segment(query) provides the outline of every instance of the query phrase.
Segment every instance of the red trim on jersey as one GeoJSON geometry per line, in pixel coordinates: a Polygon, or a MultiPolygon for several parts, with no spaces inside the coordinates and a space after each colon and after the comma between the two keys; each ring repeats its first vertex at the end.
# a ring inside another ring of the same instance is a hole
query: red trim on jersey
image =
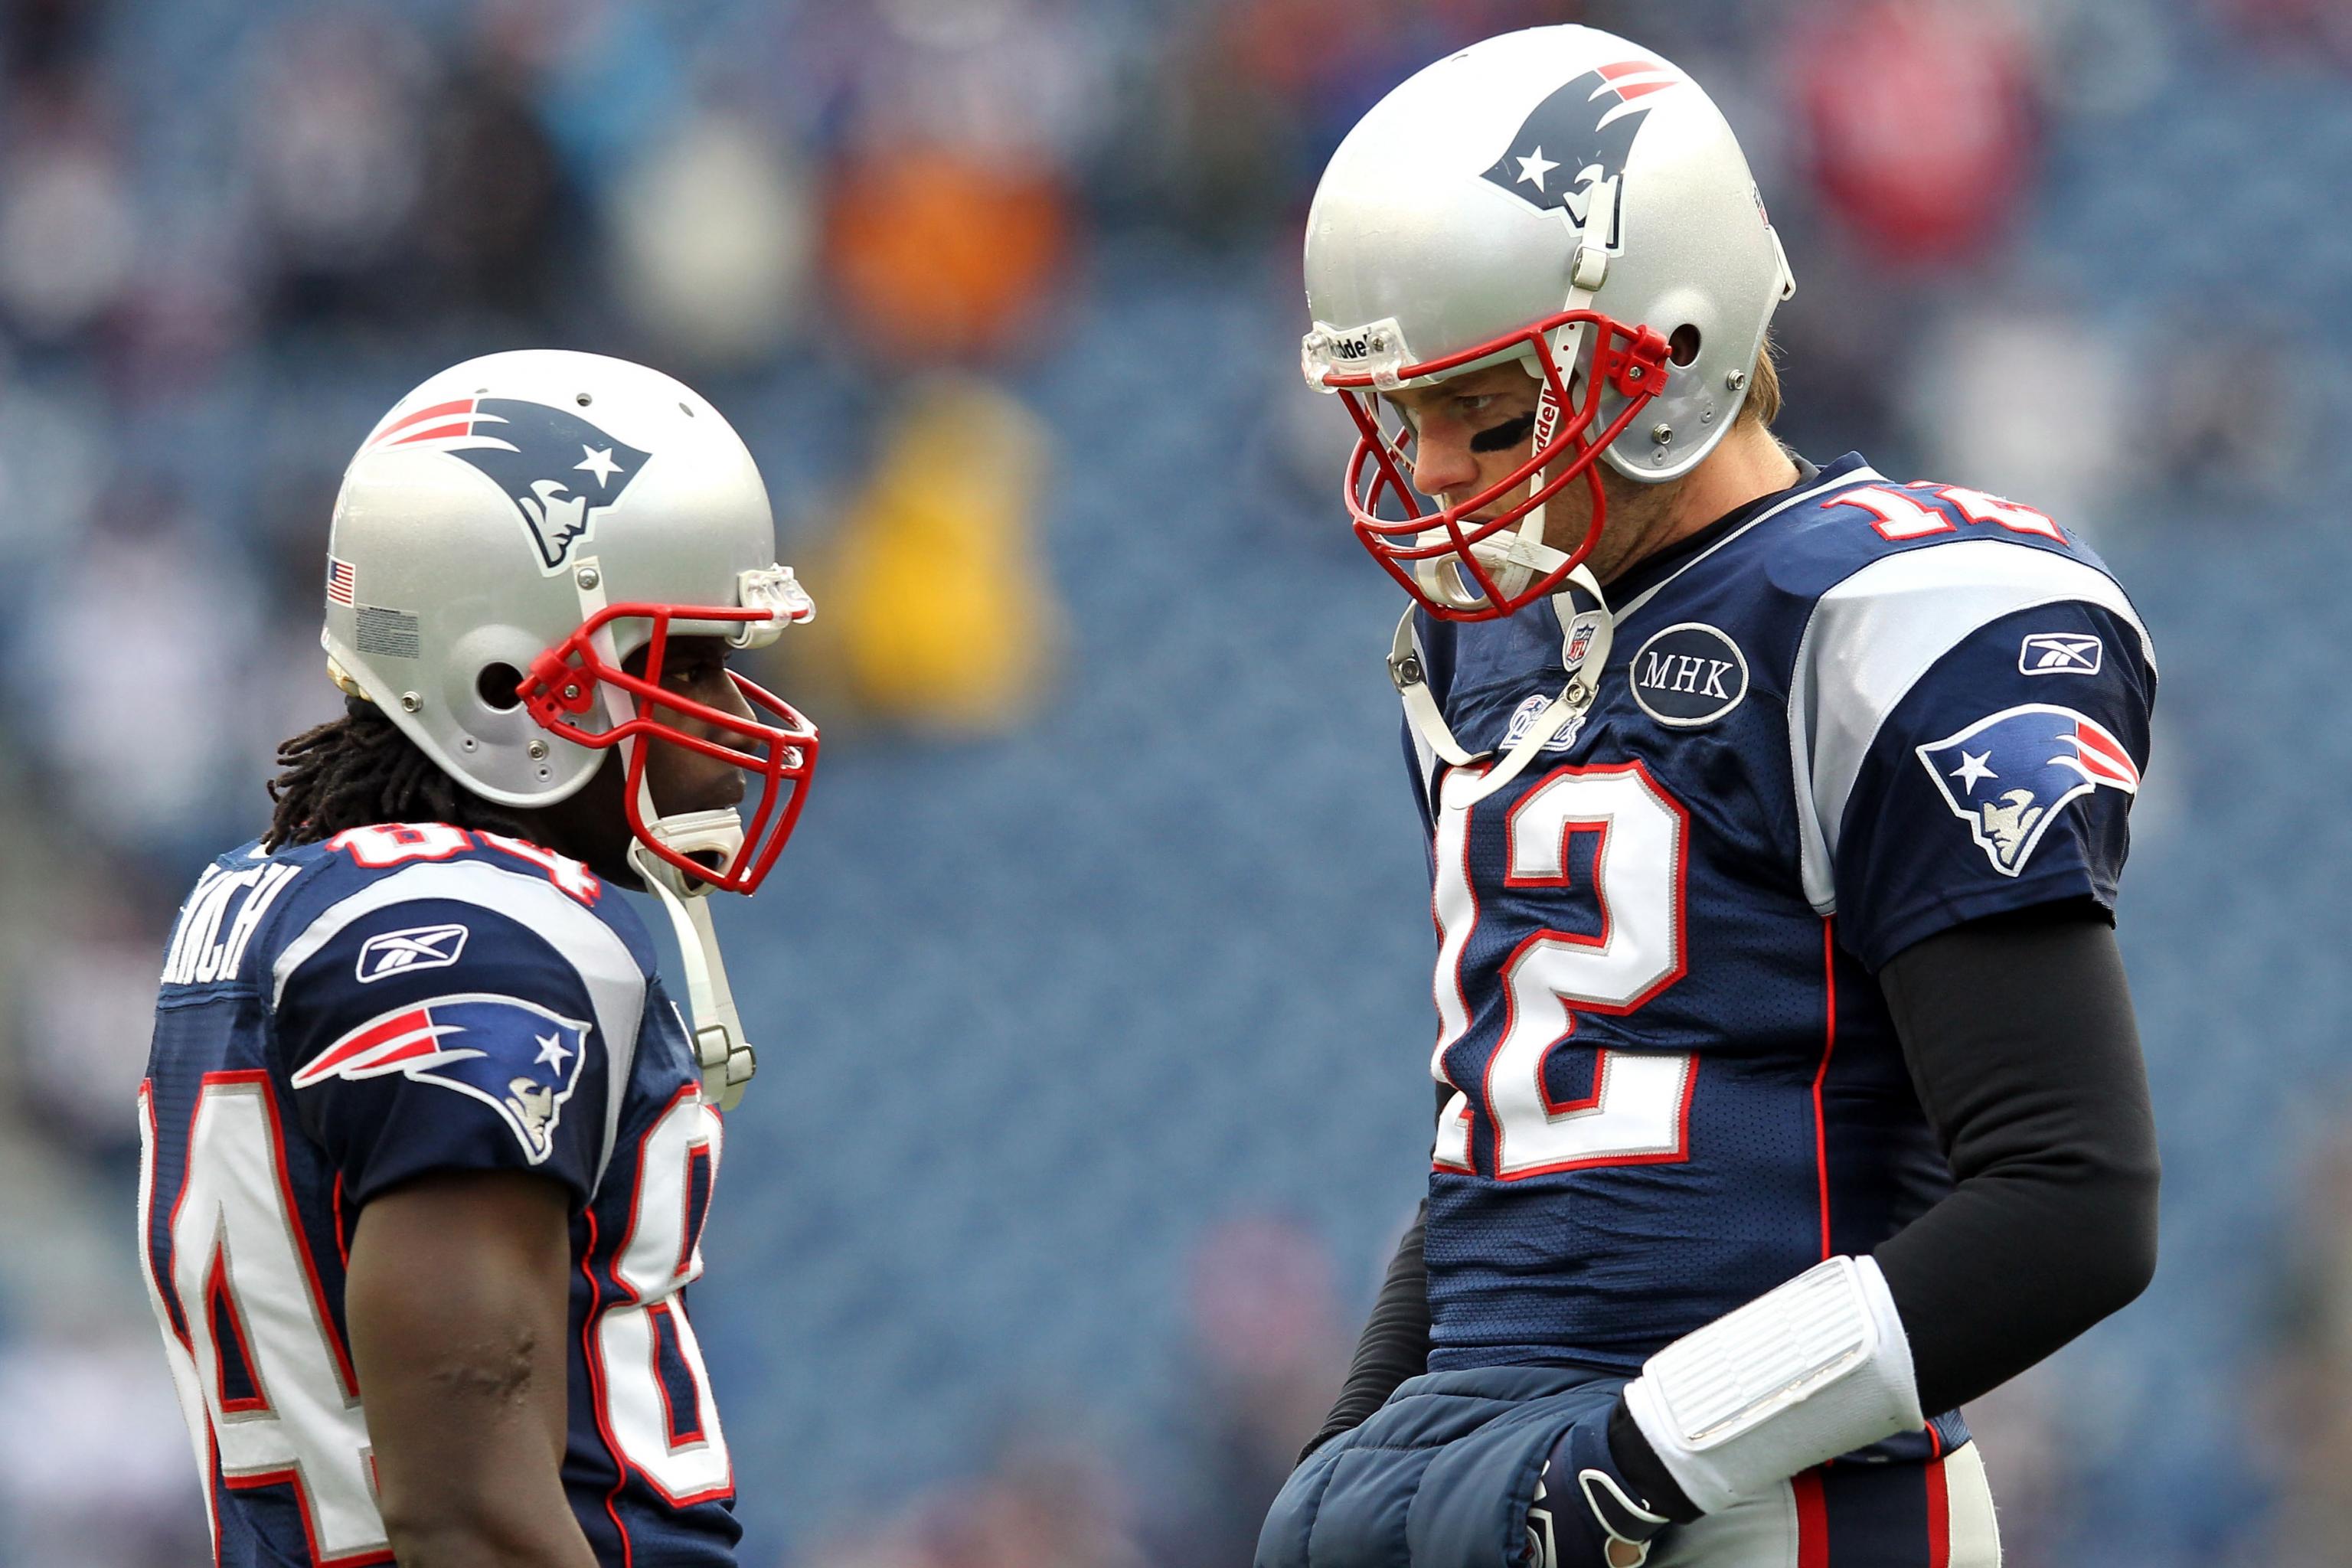
{"type": "Polygon", "coordinates": [[[1927,1516],[1928,1537],[1927,1568],[1948,1568],[1950,1554],[1949,1502],[1945,1461],[1939,1458],[1926,1467],[1927,1516]]]}
{"type": "MultiPolygon", "coordinates": [[[[184,1320],[184,1306],[156,1271],[154,1239],[156,1165],[161,1148],[152,1079],[142,1080],[137,1094],[139,1107],[148,1136],[142,1149],[142,1179],[146,1203],[147,1229],[142,1237],[142,1259],[147,1280],[166,1309],[165,1321],[173,1337],[193,1354],[190,1333],[184,1320]]],[[[170,1247],[170,1220],[176,1215],[179,1199],[175,1197],[173,1209],[165,1216],[164,1245],[170,1247]]],[[[185,1194],[185,1162],[180,1194],[185,1194]]]]}
{"type": "MultiPolygon", "coordinates": [[[[305,1544],[314,1568],[372,1568],[395,1563],[395,1552],[388,1546],[339,1558],[324,1556],[320,1546],[307,1488],[302,1484],[299,1468],[229,1477],[220,1469],[217,1445],[212,1445],[212,1468],[225,1489],[235,1490],[253,1489],[268,1486],[285,1485],[291,1490],[305,1533],[305,1544]]],[[[215,1563],[220,1562],[216,1544],[215,1563]]]]}
{"type": "Polygon", "coordinates": [[[343,1206],[343,1178],[339,1171],[333,1181],[331,1196],[333,1227],[340,1258],[347,1273],[350,1255],[350,1235],[343,1206]]]}
{"type": "MultiPolygon", "coordinates": [[[[685,1363],[684,1349],[670,1303],[667,1300],[649,1305],[646,1310],[648,1326],[649,1352],[655,1385],[663,1412],[665,1440],[672,1453],[707,1441],[698,1397],[689,1412],[690,1423],[682,1428],[672,1403],[663,1368],[663,1353],[666,1343],[675,1347],[679,1363],[685,1363]]],[[[688,1378],[692,1381],[692,1368],[688,1367],[688,1378]]]]}
{"type": "Polygon", "coordinates": [[[684,1280],[691,1273],[699,1249],[702,1226],[707,1224],[711,1200],[715,1194],[716,1165],[708,1139],[688,1146],[687,1170],[681,1198],[681,1241],[672,1277],[674,1280],[684,1280]],[[703,1211],[698,1222],[693,1209],[698,1173],[700,1178],[704,1199],[703,1211]]]}
{"type": "MultiPolygon", "coordinates": [[[[640,1466],[629,1465],[624,1454],[621,1461],[667,1503],[679,1509],[733,1496],[731,1454],[725,1479],[713,1487],[681,1497],[671,1494],[656,1479],[640,1466]]],[[[628,1221],[613,1258],[611,1271],[614,1284],[633,1304],[644,1300],[620,1272],[620,1262],[626,1258],[636,1229],[645,1186],[642,1178],[632,1188],[628,1221]]],[[[698,1080],[682,1085],[646,1126],[639,1140],[637,1165],[642,1174],[646,1148],[654,1133],[681,1104],[700,1095],[702,1088],[698,1080]]],[[[655,1355],[658,1356],[658,1329],[650,1320],[654,1310],[668,1310],[671,1298],[667,1295],[659,1301],[647,1305],[649,1336],[656,1340],[655,1355]]],[[[667,1390],[661,1384],[656,1363],[656,1380],[666,1411],[668,1404],[667,1390]]],[[[692,1378],[693,1367],[686,1359],[681,1331],[679,1355],[692,1378]]],[[[698,1399],[706,1391],[700,1380],[696,1378],[698,1399]]],[[[707,1134],[699,1142],[707,1152],[709,1142],[707,1134]]],[[[699,1432],[699,1409],[696,1416],[699,1432]]],[[[713,1166],[714,1194],[716,1170],[713,1166]]]]}
{"type": "MultiPolygon", "coordinates": [[[[1600,865],[1606,854],[1610,821],[1605,818],[1570,818],[1563,819],[1560,835],[1559,872],[1554,876],[1522,877],[1514,872],[1507,858],[1504,885],[1509,888],[1549,888],[1567,889],[1575,887],[1571,858],[1574,836],[1580,832],[1597,832],[1601,841],[1592,855],[1592,864],[1600,865]]],[[[1601,906],[1602,928],[1598,937],[1571,937],[1584,945],[1606,946],[1611,927],[1605,899],[1601,898],[1597,877],[1594,895],[1601,906]]],[[[1519,809],[1536,798],[1540,784],[1518,799],[1506,817],[1506,845],[1511,843],[1515,821],[1519,809]]],[[[1557,772],[1541,782],[1549,783],[1557,772]]]]}
{"type": "Polygon", "coordinates": [[[617,1499],[626,1484],[628,1468],[607,1417],[596,1331],[601,1317],[601,1289],[593,1269],[597,1243],[597,1227],[593,1206],[582,1212],[587,1229],[586,1244],[581,1254],[580,1269],[591,1289],[591,1299],[583,1321],[582,1348],[591,1388],[591,1409],[599,1434],[613,1462],[615,1479],[604,1503],[621,1543],[623,1568],[633,1568],[633,1543],[617,1508],[617,1499]]]}
{"type": "Polygon", "coordinates": [[[413,861],[443,861],[476,847],[468,831],[440,821],[366,825],[342,831],[326,842],[327,849],[349,854],[356,864],[367,869],[382,869],[413,861]],[[425,829],[438,829],[449,837],[436,840],[426,835],[425,829]]]}
{"type": "Polygon", "coordinates": [[[193,1100],[181,1185],[173,1202],[166,1227],[167,1237],[176,1234],[177,1221],[192,1173],[195,1122],[203,1109],[205,1091],[216,1084],[255,1084],[262,1089],[260,1100],[273,1141],[272,1160],[286,1214],[293,1223],[293,1241],[317,1316],[337,1366],[345,1399],[356,1401],[359,1396],[356,1374],[334,1318],[310,1247],[307,1229],[299,1223],[301,1211],[291,1187],[282,1123],[268,1068],[218,1070],[203,1074],[193,1100]]]}
{"type": "MultiPolygon", "coordinates": [[[[1559,777],[1633,773],[1640,776],[1656,800],[1671,808],[1678,821],[1674,877],[1675,965],[1672,971],[1623,1004],[1562,1003],[1569,1027],[1538,1057],[1535,1069],[1538,1092],[1551,1115],[1597,1104],[1609,1050],[1596,1055],[1591,1099],[1555,1106],[1546,1087],[1549,1055],[1571,1038],[1579,1012],[1618,1017],[1633,1014],[1685,977],[1688,970],[1687,874],[1691,829],[1688,809],[1659,783],[1641,761],[1616,763],[1564,765],[1554,769],[1523,794],[1507,817],[1506,852],[1507,879],[1508,826],[1527,801],[1559,777]]],[[[1492,1163],[1496,1181],[1516,1181],[1540,1174],[1603,1166],[1683,1163],[1688,1160],[1688,1121],[1699,1064],[1696,1055],[1690,1052],[1677,1116],[1675,1148],[1656,1153],[1603,1155],[1549,1163],[1503,1173],[1503,1130],[1493,1110],[1492,1078],[1496,1062],[1516,1025],[1516,989],[1509,982],[1515,967],[1530,948],[1546,942],[1587,948],[1605,945],[1612,922],[1597,859],[1592,893],[1601,911],[1602,937],[1595,938],[1542,928],[1522,941],[1496,970],[1506,1001],[1506,1015],[1482,1076],[1482,1091],[1493,1136],[1492,1163]]],[[[1469,825],[1465,819],[1464,842],[1466,868],[1469,825]]]]}
{"type": "Polygon", "coordinates": [[[1790,1482],[1795,1500],[1797,1519],[1797,1568],[1831,1568],[1828,1517],[1821,1471],[1810,1470],[1792,1477],[1790,1482]]]}
{"type": "MultiPolygon", "coordinates": [[[[1475,886],[1469,874],[1469,846],[1475,804],[1463,811],[1461,866],[1462,882],[1469,901],[1464,937],[1464,947],[1449,973],[1464,1021],[1462,1033],[1451,1041],[1445,1039],[1444,1014],[1440,1008],[1440,1037],[1433,1056],[1433,1077],[1452,1089],[1463,1100],[1463,1110],[1453,1119],[1463,1126],[1464,1162],[1457,1164],[1436,1157],[1435,1149],[1446,1130],[1446,1119],[1441,1116],[1438,1138],[1433,1143],[1432,1170],[1475,1175],[1475,1140],[1479,1107],[1445,1069],[1443,1053],[1472,1032],[1473,1014],[1462,979],[1462,959],[1466,956],[1469,935],[1475,932],[1481,910],[1475,886]]],[[[1437,905],[1437,878],[1434,866],[1444,784],[1454,769],[1441,763],[1433,776],[1432,853],[1433,869],[1431,912],[1442,955],[1450,934],[1439,916],[1437,905]]],[[[1473,777],[1483,777],[1489,768],[1482,765],[1470,770],[1473,777]]]]}
{"type": "MultiPolygon", "coordinates": [[[[356,1373],[328,1302],[290,1182],[282,1126],[268,1068],[219,1070],[202,1075],[193,1101],[180,1189],[174,1199],[166,1227],[167,1238],[174,1237],[194,1165],[195,1120],[202,1114],[206,1091],[217,1084],[256,1084],[262,1089],[259,1096],[272,1140],[271,1158],[299,1261],[302,1268],[320,1326],[336,1364],[345,1399],[358,1401],[356,1373]]],[[[298,1468],[229,1477],[222,1468],[218,1446],[207,1412],[206,1435],[208,1476],[225,1489],[243,1490],[283,1484],[290,1489],[304,1530],[306,1546],[315,1568],[370,1568],[395,1561],[390,1546],[335,1559],[322,1554],[306,1487],[298,1468]]],[[[216,1531],[214,1558],[218,1568],[221,1546],[216,1531]]]]}
{"type": "MultiPolygon", "coordinates": [[[[1684,1056],[1686,1064],[1676,1114],[1675,1147],[1649,1153],[1616,1153],[1566,1160],[1502,1173],[1499,1163],[1501,1142],[1498,1131],[1496,1143],[1497,1180],[1515,1181],[1539,1174],[1609,1166],[1687,1163],[1689,1156],[1688,1121],[1700,1063],[1695,1053],[1657,1053],[1684,1056]]],[[[1606,1077],[1612,1058],[1628,1054],[1602,1048],[1595,1051],[1591,1092],[1580,1100],[1553,1101],[1546,1080],[1550,1052],[1570,1041],[1575,1023],[1571,1013],[1569,1032],[1548,1047],[1537,1063],[1538,1089],[1549,1114],[1555,1117],[1598,1107],[1606,1090],[1606,1077]]],[[[1491,1105],[1491,1083],[1495,1056],[1490,1054],[1484,1086],[1491,1105]]]]}
{"type": "MultiPolygon", "coordinates": [[[[192,1367],[194,1363],[194,1350],[183,1324],[174,1321],[185,1316],[175,1292],[164,1290],[156,1270],[153,1238],[155,1184],[161,1146],[152,1077],[142,1080],[136,1098],[143,1126],[140,1180],[145,1225],[141,1239],[141,1259],[145,1279],[165,1309],[162,1329],[188,1352],[192,1367]]],[[[218,1469],[211,1423],[207,1416],[204,1435],[205,1444],[204,1503],[215,1568],[220,1568],[221,1533],[213,1483],[218,1469]]],[[[168,1226],[164,1241],[169,1245],[168,1226]]]]}
{"type": "Polygon", "coordinates": [[[1823,1050],[1811,1089],[1816,1149],[1817,1183],[1820,1210],[1822,1257],[1824,1261],[1832,1256],[1823,1089],[1824,1082],[1835,1045],[1836,1026],[1835,952],[1832,919],[1822,918],[1825,1021],[1823,1050]]]}
{"type": "Polygon", "coordinates": [[[212,1257],[205,1269],[202,1289],[206,1323],[215,1339],[215,1392],[218,1409],[225,1415],[268,1412],[271,1408],[252,1349],[244,1314],[227,1278],[226,1244],[216,1234],[212,1257]],[[232,1400],[227,1392],[227,1367],[216,1326],[225,1321],[253,1393],[232,1400]]]}

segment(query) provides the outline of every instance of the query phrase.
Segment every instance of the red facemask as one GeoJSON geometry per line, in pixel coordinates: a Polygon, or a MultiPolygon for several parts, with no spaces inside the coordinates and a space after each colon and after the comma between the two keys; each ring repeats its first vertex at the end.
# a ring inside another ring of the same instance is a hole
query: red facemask
{"type": "Polygon", "coordinates": [[[1444,375],[1518,347],[1531,351],[1542,373],[1531,457],[1475,496],[1427,512],[1405,474],[1410,428],[1393,438],[1379,426],[1374,375],[1328,374],[1322,384],[1339,393],[1360,430],[1359,439],[1346,468],[1345,497],[1356,534],[1375,559],[1428,612],[1446,621],[1497,619],[1553,593],[1598,542],[1605,524],[1606,502],[1599,466],[1601,454],[1665,387],[1668,342],[1648,327],[1628,326],[1590,310],[1566,311],[1453,355],[1396,367],[1400,381],[1444,375]],[[1512,545],[1510,534],[1530,512],[1580,479],[1586,483],[1592,515],[1582,539],[1566,559],[1545,569],[1498,570],[1473,551],[1491,540],[1490,555],[1512,545]],[[1571,323],[1582,323],[1591,347],[1589,374],[1565,374],[1552,353],[1552,335],[1571,323]],[[1484,601],[1466,607],[1434,597],[1415,569],[1428,563],[1450,563],[1468,594],[1484,601]],[[1595,436],[1603,389],[1617,392],[1625,406],[1595,436]],[[1531,486],[1528,496],[1492,517],[1473,517],[1523,483],[1531,486]],[[1385,497],[1402,508],[1403,517],[1381,516],[1385,497]],[[1505,575],[1522,579],[1507,588],[1505,575]]]}
{"type": "Polygon", "coordinates": [[[749,895],[763,880],[797,822],[819,751],[819,731],[809,720],[778,697],[732,670],[728,675],[751,709],[777,721],[741,718],[667,690],[660,684],[672,624],[678,622],[766,622],[777,613],[767,609],[621,603],[600,610],[563,641],[537,657],[517,694],[540,726],[577,744],[602,751],[629,739],[625,796],[628,823],[636,840],[667,863],[718,889],[749,895]],[[715,870],[662,842],[644,816],[644,779],[649,740],[677,745],[726,762],[752,775],[761,786],[761,800],[730,865],[715,870]],[[598,654],[595,636],[616,619],[641,618],[652,623],[643,677],[631,674],[598,654]],[[631,697],[634,716],[602,731],[583,730],[576,720],[599,710],[604,685],[631,697]],[[733,746],[677,727],[673,715],[743,743],[733,746]]]}

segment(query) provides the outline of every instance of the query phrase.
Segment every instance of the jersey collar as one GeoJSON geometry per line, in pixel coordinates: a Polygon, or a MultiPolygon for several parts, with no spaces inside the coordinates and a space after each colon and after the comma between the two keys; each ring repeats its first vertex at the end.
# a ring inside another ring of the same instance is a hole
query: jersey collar
{"type": "Polygon", "coordinates": [[[1622,614],[1629,613],[1633,601],[1713,549],[1749,523],[1789,500],[1798,492],[1822,488],[1868,468],[1859,453],[1850,452],[1820,468],[1792,451],[1789,454],[1798,468],[1797,479],[1787,488],[1754,499],[1662,551],[1645,557],[1604,586],[1610,603],[1622,614]]]}

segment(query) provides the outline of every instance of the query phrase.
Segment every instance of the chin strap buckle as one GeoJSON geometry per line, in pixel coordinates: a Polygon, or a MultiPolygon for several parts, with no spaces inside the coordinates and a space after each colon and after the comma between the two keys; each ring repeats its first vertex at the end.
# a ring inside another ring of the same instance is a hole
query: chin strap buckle
{"type": "MultiPolygon", "coordinates": [[[[1561,662],[1566,678],[1562,689],[1477,782],[1446,796],[1465,807],[1495,793],[1521,773],[1542,747],[1581,722],[1592,703],[1613,642],[1613,619],[1599,584],[1587,566],[1579,564],[1552,599],[1565,633],[1561,662]]],[[[1496,754],[1493,752],[1469,752],[1454,737],[1429,688],[1413,636],[1413,612],[1408,608],[1396,627],[1387,665],[1411,725],[1432,752],[1454,767],[1465,767],[1496,754]]]]}
{"type": "MultiPolygon", "coordinates": [[[[1410,688],[1425,685],[1425,675],[1417,651],[1408,650],[1401,654],[1392,653],[1386,662],[1392,683],[1401,694],[1410,688]]],[[[1410,611],[1405,625],[1410,626],[1410,611]]]]}

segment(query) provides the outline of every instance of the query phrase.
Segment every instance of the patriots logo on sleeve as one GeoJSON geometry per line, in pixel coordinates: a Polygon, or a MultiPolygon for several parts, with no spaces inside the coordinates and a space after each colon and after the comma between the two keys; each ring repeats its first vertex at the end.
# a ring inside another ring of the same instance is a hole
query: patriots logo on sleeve
{"type": "Polygon", "coordinates": [[[577,1087],[591,1026],[517,997],[488,994],[460,994],[440,997],[386,1012],[349,1032],[293,1073],[290,1084],[299,1090],[332,1079],[361,1080],[394,1074],[451,1089],[488,1105],[506,1121],[533,1165],[549,1158],[563,1107],[577,1087]]]}
{"type": "Polygon", "coordinates": [[[2019,876],[2059,810],[2074,799],[2105,787],[2136,795],[2140,774],[2123,742],[2098,722],[2068,707],[2029,703],[1997,712],[1939,742],[1916,747],[1916,753],[1955,815],[1968,824],[1973,837],[2000,875],[2019,876]]]}

